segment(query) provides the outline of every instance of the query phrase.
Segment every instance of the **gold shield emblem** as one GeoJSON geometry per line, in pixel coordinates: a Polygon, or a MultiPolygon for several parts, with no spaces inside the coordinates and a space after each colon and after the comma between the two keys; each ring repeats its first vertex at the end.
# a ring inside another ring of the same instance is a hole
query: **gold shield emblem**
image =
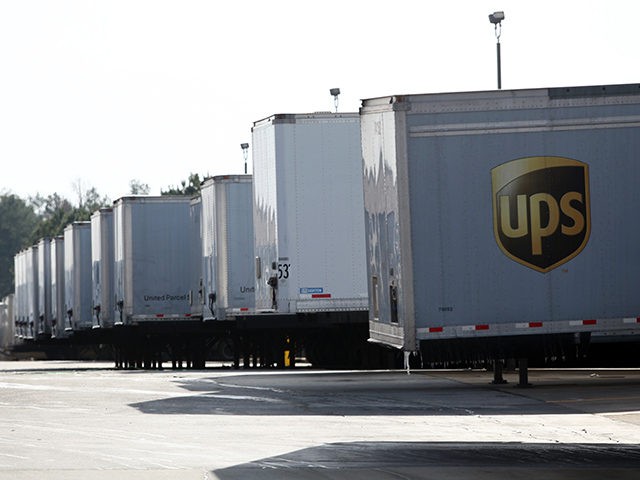
{"type": "Polygon", "coordinates": [[[491,169],[492,183],[494,233],[497,244],[506,256],[519,263],[535,270],[545,273],[567,262],[579,254],[587,244],[591,230],[588,165],[576,160],[560,157],[528,157],[511,161],[491,169]]]}

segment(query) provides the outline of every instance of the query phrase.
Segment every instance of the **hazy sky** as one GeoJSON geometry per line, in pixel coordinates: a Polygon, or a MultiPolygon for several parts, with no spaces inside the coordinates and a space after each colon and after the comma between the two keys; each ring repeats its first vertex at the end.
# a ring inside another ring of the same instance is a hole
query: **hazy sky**
{"type": "Polygon", "coordinates": [[[190,172],[213,175],[243,173],[242,142],[250,142],[252,122],[276,113],[301,113],[334,110],[331,87],[341,88],[339,111],[357,111],[361,99],[396,94],[495,89],[496,85],[496,39],[487,14],[497,10],[505,11],[501,40],[503,89],[640,82],[640,2],[634,0],[599,2],[558,1],[406,0],[385,1],[325,0],[214,1],[128,0],[0,0],[0,192],[13,192],[23,196],[57,192],[74,200],[74,181],[115,199],[128,193],[131,178],[150,184],[152,195],[187,178],[190,172]]]}

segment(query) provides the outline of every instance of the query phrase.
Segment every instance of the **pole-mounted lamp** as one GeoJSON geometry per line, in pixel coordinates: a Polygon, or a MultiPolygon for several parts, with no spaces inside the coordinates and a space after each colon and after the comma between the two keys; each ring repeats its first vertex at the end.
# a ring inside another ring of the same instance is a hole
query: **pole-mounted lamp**
{"type": "Polygon", "coordinates": [[[505,19],[505,15],[503,11],[497,11],[489,15],[489,20],[494,26],[497,43],[497,69],[498,89],[501,89],[501,55],[500,46],[501,26],[501,22],[505,19]]]}
{"type": "Polygon", "coordinates": [[[249,144],[247,143],[242,143],[241,146],[243,152],[244,162],[244,173],[247,174],[247,164],[248,152],[249,144]]]}
{"type": "Polygon", "coordinates": [[[341,93],[339,88],[331,88],[330,90],[330,94],[334,97],[334,102],[335,110],[336,114],[338,110],[338,102],[339,102],[338,98],[340,94],[341,93]]]}

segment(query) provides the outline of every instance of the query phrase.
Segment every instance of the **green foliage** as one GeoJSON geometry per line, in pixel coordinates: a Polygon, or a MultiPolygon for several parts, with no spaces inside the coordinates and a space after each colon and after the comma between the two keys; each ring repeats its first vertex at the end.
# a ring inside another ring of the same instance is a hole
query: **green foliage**
{"type": "Polygon", "coordinates": [[[13,291],[14,254],[30,244],[30,240],[38,222],[38,218],[32,206],[16,195],[7,193],[0,195],[0,299],[13,291]]]}
{"type": "Polygon", "coordinates": [[[89,220],[93,212],[110,205],[110,200],[106,197],[101,197],[93,187],[82,193],[79,199],[79,205],[73,206],[69,200],[56,193],[45,197],[38,195],[29,199],[32,205],[39,218],[39,222],[35,229],[30,237],[30,243],[35,244],[39,239],[47,237],[51,238],[62,235],[66,226],[75,221],[84,221],[89,220]]]}
{"type": "Polygon", "coordinates": [[[24,248],[35,244],[42,238],[52,238],[63,234],[65,227],[75,221],[89,220],[93,212],[110,204],[109,198],[99,195],[94,187],[84,191],[77,190],[79,203],[76,207],[67,199],[55,193],[46,197],[39,195],[30,198],[26,201],[13,194],[0,194],[0,299],[13,291],[14,273],[14,255],[24,248]]]}
{"type": "Polygon", "coordinates": [[[135,195],[149,195],[150,189],[149,185],[140,181],[136,179],[132,179],[129,184],[130,188],[130,194],[135,195]]]}
{"type": "Polygon", "coordinates": [[[170,187],[166,190],[161,190],[161,195],[179,195],[194,196],[199,194],[201,187],[202,183],[210,177],[206,176],[203,176],[201,181],[199,174],[195,173],[190,173],[188,180],[183,180],[180,187],[170,187]]]}
{"type": "Polygon", "coordinates": [[[35,244],[39,239],[47,237],[52,238],[62,234],[66,225],[73,222],[76,215],[76,208],[67,199],[62,197],[56,193],[45,198],[39,195],[35,197],[29,198],[39,218],[39,222],[35,229],[30,237],[30,243],[35,244]]]}
{"type": "Polygon", "coordinates": [[[73,221],[81,221],[90,220],[92,214],[101,208],[107,207],[111,205],[111,202],[109,198],[105,196],[100,196],[94,187],[91,188],[82,193],[78,206],[76,209],[73,221]]]}

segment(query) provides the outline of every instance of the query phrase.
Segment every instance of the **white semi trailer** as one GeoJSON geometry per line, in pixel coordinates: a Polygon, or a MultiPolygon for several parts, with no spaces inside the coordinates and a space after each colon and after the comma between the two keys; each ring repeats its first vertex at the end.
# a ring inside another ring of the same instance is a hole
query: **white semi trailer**
{"type": "Polygon", "coordinates": [[[252,199],[252,175],[224,175],[211,178],[204,182],[201,189],[202,206],[202,223],[203,297],[204,309],[202,314],[204,321],[222,321],[231,320],[235,315],[253,311],[255,303],[252,199]]]}
{"type": "Polygon", "coordinates": [[[357,113],[315,113],[311,114],[277,114],[256,122],[252,128],[253,148],[253,194],[255,277],[255,314],[238,318],[239,329],[259,332],[251,341],[265,343],[261,347],[265,357],[282,350],[304,349],[308,359],[317,364],[357,364],[365,349],[368,301],[366,275],[360,137],[360,120],[357,113]]]}
{"type": "Polygon", "coordinates": [[[640,85],[605,86],[398,96],[363,100],[361,122],[364,175],[370,332],[371,340],[409,352],[420,351],[425,358],[448,353],[453,357],[477,354],[502,358],[540,355],[555,344],[585,346],[591,336],[612,333],[633,338],[640,333],[640,297],[636,292],[640,279],[640,251],[637,247],[640,170],[640,85]]]}

